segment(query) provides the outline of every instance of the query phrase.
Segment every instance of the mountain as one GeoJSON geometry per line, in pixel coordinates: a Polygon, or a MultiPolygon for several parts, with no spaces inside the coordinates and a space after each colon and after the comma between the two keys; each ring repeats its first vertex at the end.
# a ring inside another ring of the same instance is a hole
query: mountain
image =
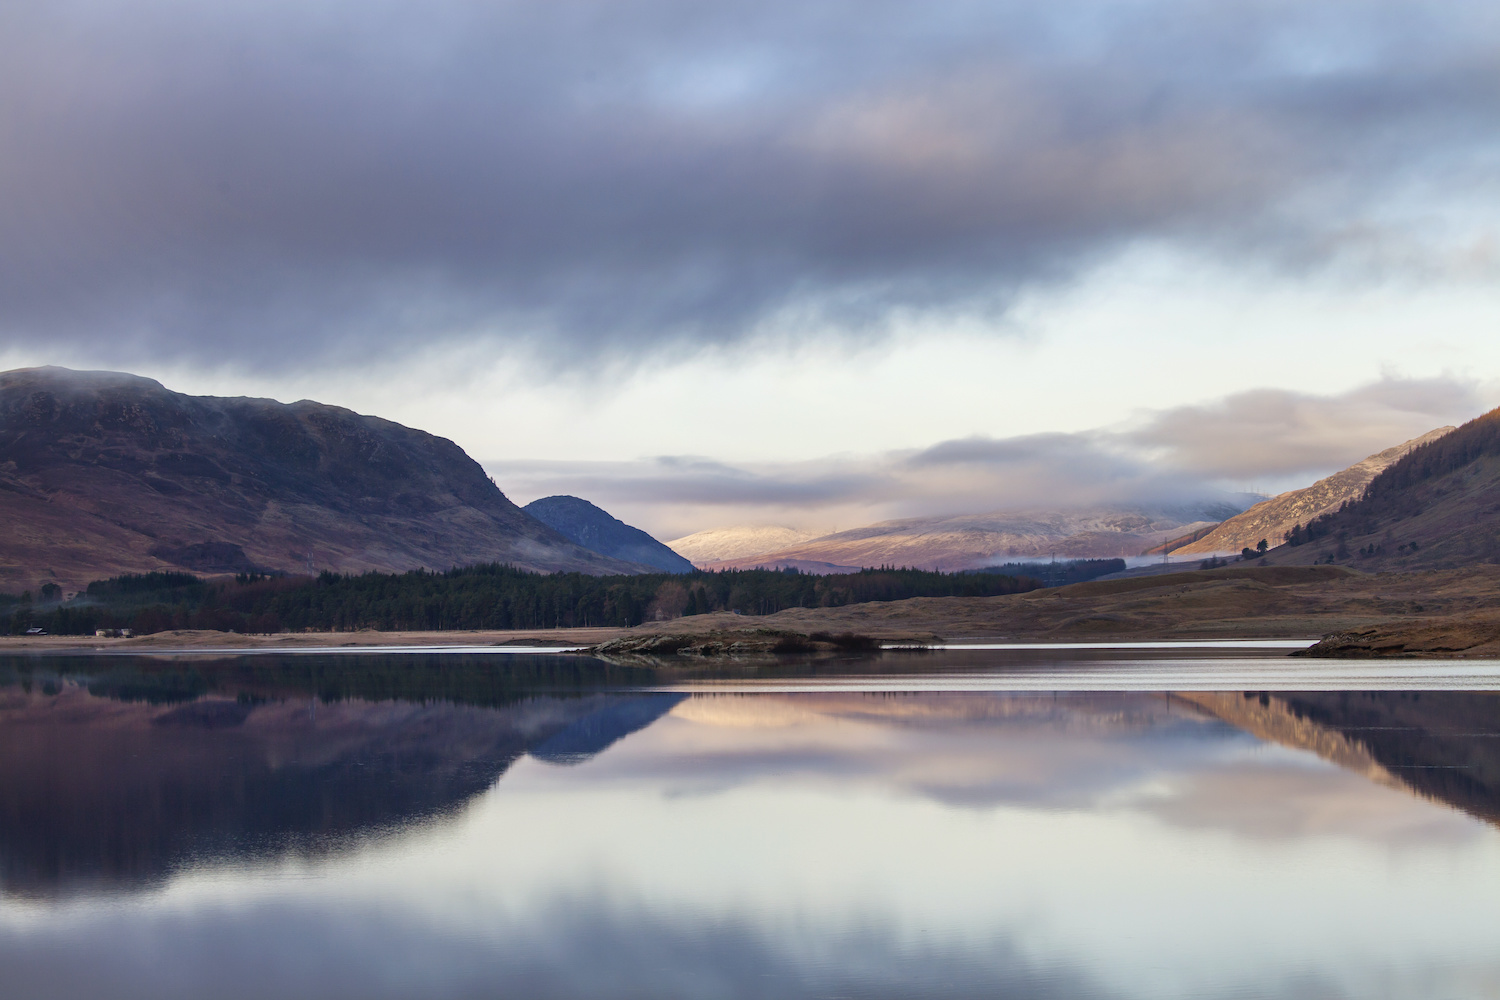
{"type": "Polygon", "coordinates": [[[1273,546],[1281,544],[1285,534],[1296,524],[1304,523],[1340,507],[1343,503],[1357,500],[1378,474],[1415,448],[1432,441],[1454,430],[1449,425],[1370,456],[1358,463],[1304,488],[1284,493],[1256,505],[1243,513],[1229,519],[1198,540],[1171,550],[1178,555],[1221,553],[1238,553],[1247,547],[1253,548],[1264,538],[1273,546]]]}
{"type": "Polygon", "coordinates": [[[1134,556],[1168,539],[1212,525],[1243,510],[1234,497],[1175,506],[1102,508],[1086,510],[999,511],[986,514],[893,520],[823,536],[774,551],[712,563],[715,568],[733,568],[832,565],[838,567],[868,567],[888,565],[947,571],[976,568],[1012,559],[1114,557],[1134,556]]]}
{"type": "Polygon", "coordinates": [[[818,537],[816,532],[802,531],[782,526],[760,525],[744,525],[701,531],[667,542],[672,549],[697,565],[754,556],[779,550],[818,537]]]}
{"type": "Polygon", "coordinates": [[[588,501],[575,497],[563,495],[541,498],[526,505],[521,509],[578,545],[603,555],[675,573],[692,571],[693,565],[689,560],[645,532],[622,522],[588,501]]]}
{"type": "Polygon", "coordinates": [[[0,589],[15,592],[49,582],[74,591],[90,580],[121,573],[173,569],[209,573],[261,569],[292,572],[433,569],[495,561],[541,571],[640,572],[641,567],[585,550],[522,511],[505,497],[477,463],[450,441],[382,419],[306,400],[288,405],[269,399],[197,397],[172,392],[154,380],[114,372],[78,372],[51,367],[0,372],[0,589]]]}
{"type": "Polygon", "coordinates": [[[1272,550],[1265,560],[1271,564],[1342,563],[1370,570],[1439,569],[1500,562],[1500,412],[1499,408],[1410,450],[1373,478],[1361,498],[1298,528],[1295,542],[1272,550]]]}

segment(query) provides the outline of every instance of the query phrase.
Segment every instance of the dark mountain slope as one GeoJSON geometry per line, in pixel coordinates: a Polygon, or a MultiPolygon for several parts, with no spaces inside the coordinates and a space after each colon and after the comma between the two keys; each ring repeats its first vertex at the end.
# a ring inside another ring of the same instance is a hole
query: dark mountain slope
{"type": "Polygon", "coordinates": [[[595,505],[576,497],[561,495],[539,499],[521,508],[577,544],[604,555],[646,565],[670,572],[689,572],[694,568],[691,562],[645,532],[622,522],[595,505]]]}
{"type": "Polygon", "coordinates": [[[499,561],[542,571],[631,572],[640,568],[578,547],[513,505],[470,458],[453,442],[388,421],[309,401],[286,404],[268,399],[196,397],[171,392],[155,381],[125,374],[42,368],[0,373],[0,589],[13,591],[53,580],[69,590],[101,576],[172,567],[212,573],[257,568],[290,571],[387,571],[499,561]]]}
{"type": "Polygon", "coordinates": [[[1361,499],[1297,529],[1295,543],[1276,548],[1267,559],[1279,564],[1343,563],[1369,569],[1444,568],[1500,561],[1500,410],[1494,410],[1408,453],[1373,479],[1361,499]]]}
{"type": "Polygon", "coordinates": [[[1419,437],[1379,452],[1310,486],[1286,492],[1255,505],[1248,510],[1225,521],[1199,539],[1171,550],[1178,556],[1194,554],[1238,553],[1245,547],[1255,548],[1261,538],[1277,545],[1292,527],[1338,509],[1342,504],[1360,498],[1377,475],[1412,450],[1452,432],[1452,426],[1437,429],[1419,437]]]}

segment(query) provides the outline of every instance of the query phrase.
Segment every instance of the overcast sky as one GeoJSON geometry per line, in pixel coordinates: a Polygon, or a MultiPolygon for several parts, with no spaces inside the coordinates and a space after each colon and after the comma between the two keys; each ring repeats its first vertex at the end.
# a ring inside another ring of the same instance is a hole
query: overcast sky
{"type": "Polygon", "coordinates": [[[0,6],[0,362],[134,370],[186,391],[318,398],[449,435],[489,466],[516,500],[574,488],[661,535],[748,519],[822,526],[852,518],[1192,488],[1284,488],[1500,402],[1500,6],[1442,1],[1113,0],[767,3],[671,0],[215,0],[14,0],[0,6]]]}

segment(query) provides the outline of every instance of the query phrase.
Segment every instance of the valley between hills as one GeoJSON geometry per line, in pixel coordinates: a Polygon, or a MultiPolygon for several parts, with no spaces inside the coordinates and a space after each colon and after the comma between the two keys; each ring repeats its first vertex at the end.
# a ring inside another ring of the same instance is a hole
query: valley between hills
{"type": "Polygon", "coordinates": [[[151,634],[101,640],[114,649],[528,644],[753,654],[807,647],[836,652],[856,638],[875,643],[1266,638],[1322,638],[1313,656],[1496,656],[1500,646],[1500,410],[1392,447],[1311,486],[1250,506],[1216,501],[1112,509],[1005,512],[889,522],[815,539],[778,529],[705,532],[675,550],[580,498],[554,495],[518,508],[456,444],[400,425],[316,403],[183,396],[135,375],[36,369],[0,373],[0,585],[12,634],[35,621],[70,623],[73,634],[0,636],[3,648],[94,648],[91,622],[109,623],[95,595],[150,584],[228,608],[254,590],[262,603],[236,617],[161,608],[130,619],[151,634]],[[444,570],[490,564],[495,581],[520,603],[502,619],[467,608],[433,630],[419,616],[358,611],[287,618],[284,594],[318,580],[353,581],[356,574],[410,574],[420,590],[473,584],[444,570]],[[1083,583],[1044,579],[1049,563],[991,564],[1045,553],[1096,559],[1083,583]],[[1178,563],[1125,570],[1098,559],[1153,551],[1178,556],[1178,563]],[[823,574],[788,598],[782,572],[823,574]],[[527,597],[549,573],[579,581],[527,597]],[[754,544],[782,547],[763,556],[743,554],[754,544]],[[924,566],[894,573],[860,566],[924,566]],[[277,629],[291,619],[306,623],[291,633],[277,629]]]}

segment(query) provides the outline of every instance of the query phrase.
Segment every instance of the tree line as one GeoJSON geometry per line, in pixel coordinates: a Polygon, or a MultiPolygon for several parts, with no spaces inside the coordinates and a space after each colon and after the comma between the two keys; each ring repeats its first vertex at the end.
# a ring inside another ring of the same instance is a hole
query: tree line
{"type": "Polygon", "coordinates": [[[1108,574],[1124,571],[1127,567],[1126,560],[1119,558],[1104,558],[1094,559],[1082,558],[1042,563],[1036,562],[1013,562],[964,571],[968,573],[997,574],[1030,578],[1039,580],[1047,587],[1054,587],[1089,581],[1108,574]]]}
{"type": "Polygon", "coordinates": [[[829,607],[921,597],[982,597],[1027,592],[1045,585],[1030,576],[983,573],[947,573],[887,567],[823,576],[771,569],[597,577],[576,573],[541,574],[494,563],[435,572],[340,574],[326,572],[315,578],[243,574],[231,580],[204,580],[187,573],[134,574],[98,581],[69,601],[35,602],[27,595],[0,598],[0,619],[14,635],[38,627],[52,634],[87,635],[99,629],[130,629],[139,634],[176,629],[209,629],[245,633],[376,630],[539,629],[597,626],[632,626],[648,621],[721,611],[760,616],[795,607],[829,607]]]}

